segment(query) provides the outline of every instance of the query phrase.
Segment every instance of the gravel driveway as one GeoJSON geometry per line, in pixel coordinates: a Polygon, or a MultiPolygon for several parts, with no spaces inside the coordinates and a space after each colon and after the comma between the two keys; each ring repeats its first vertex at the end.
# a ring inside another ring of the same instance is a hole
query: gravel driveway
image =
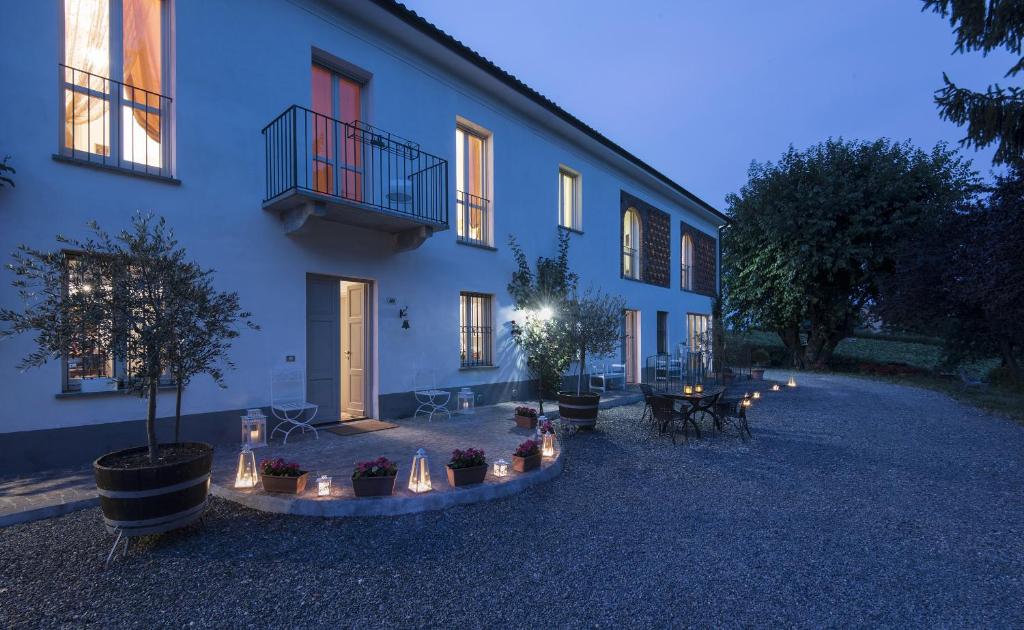
{"type": "Polygon", "coordinates": [[[962,405],[934,392],[844,377],[804,375],[797,390],[767,395],[751,412],[754,440],[744,444],[731,432],[676,446],[636,426],[637,406],[602,411],[599,431],[570,439],[565,472],[556,480],[502,501],[404,517],[334,521],[260,514],[216,499],[202,528],[133,543],[129,556],[104,573],[100,567],[112,539],[101,530],[98,509],[0,530],[0,627],[315,627],[444,626],[448,627],[653,626],[1024,626],[1024,427],[962,405]]]}

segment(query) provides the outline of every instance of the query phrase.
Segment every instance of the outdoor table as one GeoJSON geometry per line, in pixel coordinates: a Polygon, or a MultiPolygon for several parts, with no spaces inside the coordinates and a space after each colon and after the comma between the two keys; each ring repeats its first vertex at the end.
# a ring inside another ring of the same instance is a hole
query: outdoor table
{"type": "Polygon", "coordinates": [[[721,419],[715,407],[718,400],[725,391],[725,387],[712,387],[701,393],[685,394],[681,392],[663,392],[661,395],[683,402],[686,406],[682,411],[686,417],[691,419],[692,423],[697,426],[693,418],[698,413],[707,413],[712,416],[715,428],[722,431],[721,419]]]}

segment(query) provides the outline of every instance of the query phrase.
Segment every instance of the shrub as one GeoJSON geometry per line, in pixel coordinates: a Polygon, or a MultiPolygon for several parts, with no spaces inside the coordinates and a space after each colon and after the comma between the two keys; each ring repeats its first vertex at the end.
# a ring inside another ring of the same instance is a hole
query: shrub
{"type": "Polygon", "coordinates": [[[482,466],[486,466],[487,464],[484,450],[479,449],[470,448],[463,450],[457,449],[453,450],[451,458],[447,466],[452,469],[458,469],[482,466]]]}
{"type": "Polygon", "coordinates": [[[282,458],[266,459],[260,461],[260,468],[263,475],[289,477],[296,477],[300,476],[304,473],[297,462],[287,462],[282,458]]]}
{"type": "Polygon", "coordinates": [[[397,475],[397,464],[384,457],[380,457],[375,460],[360,462],[356,463],[352,477],[354,479],[376,477],[385,477],[397,475]]]}
{"type": "Polygon", "coordinates": [[[515,456],[522,457],[529,457],[538,454],[540,451],[540,447],[538,443],[532,439],[528,439],[519,445],[514,453],[515,456]]]}

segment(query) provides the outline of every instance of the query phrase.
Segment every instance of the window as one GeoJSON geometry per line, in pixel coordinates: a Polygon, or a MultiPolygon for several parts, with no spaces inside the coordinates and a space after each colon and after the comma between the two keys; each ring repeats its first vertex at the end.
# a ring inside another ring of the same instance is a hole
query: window
{"type": "Polygon", "coordinates": [[[562,166],[559,170],[559,225],[565,228],[578,231],[582,231],[580,176],[581,175],[562,166]]]}
{"type": "Polygon", "coordinates": [[[350,125],[361,119],[361,83],[314,63],[312,67],[312,145],[312,164],[313,190],[358,201],[363,201],[363,186],[362,153],[360,143],[352,141],[355,128],[350,125]],[[340,150],[335,144],[341,144],[340,150]]]}
{"type": "Polygon", "coordinates": [[[689,233],[684,233],[681,242],[681,265],[680,269],[681,285],[682,289],[690,291],[694,290],[694,243],[692,238],[689,233]]]}
{"type": "MultiPolygon", "coordinates": [[[[109,327],[83,316],[80,325],[75,325],[78,333],[74,339],[70,341],[63,355],[64,370],[63,391],[82,391],[84,381],[89,382],[116,378],[115,363],[110,349],[112,341],[110,337],[109,327]]],[[[67,256],[66,275],[64,300],[74,300],[76,296],[110,288],[109,281],[90,270],[88,274],[71,253],[67,256]]]]}
{"type": "Polygon", "coordinates": [[[657,311],[657,354],[668,354],[669,343],[668,340],[668,322],[669,316],[668,312],[662,311],[657,311]]]}
{"type": "Polygon", "coordinates": [[[61,112],[62,140],[61,155],[128,170],[170,177],[169,113],[171,100],[167,95],[167,31],[166,8],[161,0],[64,0],[64,61],[60,68],[64,102],[61,112]]]}
{"type": "Polygon", "coordinates": [[[641,221],[639,213],[635,208],[630,207],[625,212],[623,218],[623,277],[641,280],[641,245],[642,241],[641,228],[641,221]]]}
{"type": "Polygon", "coordinates": [[[490,245],[489,222],[490,203],[486,196],[489,183],[488,152],[488,140],[481,134],[460,126],[456,130],[456,139],[457,237],[459,241],[475,244],[490,245]]]}
{"type": "Polygon", "coordinates": [[[491,295],[464,292],[460,294],[460,347],[461,367],[468,367],[489,366],[493,365],[492,354],[492,332],[491,295]]]}
{"type": "Polygon", "coordinates": [[[690,352],[710,351],[710,319],[708,315],[690,313],[687,316],[687,347],[690,352]]]}

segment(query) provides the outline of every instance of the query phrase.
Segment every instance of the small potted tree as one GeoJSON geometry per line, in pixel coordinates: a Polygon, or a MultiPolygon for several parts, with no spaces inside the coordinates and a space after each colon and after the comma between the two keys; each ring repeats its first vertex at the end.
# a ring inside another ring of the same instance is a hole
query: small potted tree
{"type": "Polygon", "coordinates": [[[528,439],[520,444],[513,454],[513,469],[518,472],[526,472],[538,468],[541,462],[541,451],[540,444],[536,441],[532,439],[528,439]]]}
{"type": "Polygon", "coordinates": [[[286,462],[282,457],[271,460],[267,459],[261,461],[260,466],[261,480],[265,491],[275,493],[300,494],[304,491],[307,484],[309,473],[301,469],[297,462],[286,462]]]}
{"type": "Polygon", "coordinates": [[[563,422],[586,428],[595,427],[601,394],[589,392],[589,382],[586,392],[583,388],[587,356],[605,356],[610,354],[618,347],[622,332],[622,321],[625,303],[622,299],[592,289],[582,296],[576,295],[569,301],[562,324],[566,341],[573,350],[574,358],[579,364],[576,392],[560,391],[558,397],[560,416],[563,422]]]}
{"type": "MultiPolygon", "coordinates": [[[[213,450],[209,444],[196,442],[158,443],[155,428],[158,388],[169,365],[168,349],[181,331],[181,310],[202,311],[191,302],[201,291],[190,284],[204,273],[187,260],[165,221],[148,215],[135,215],[130,228],[112,237],[92,222],[93,237],[82,240],[57,237],[60,249],[49,253],[21,245],[9,267],[18,276],[14,282],[26,305],[22,311],[0,309],[0,321],[8,324],[0,336],[35,332],[37,350],[22,360],[22,367],[39,366],[73,349],[81,355],[102,353],[124,368],[120,392],[135,392],[147,399],[146,445],[113,452],[96,459],[93,468],[106,526],[130,535],[168,531],[196,521],[205,510],[213,450]]],[[[216,342],[240,314],[225,313],[220,319],[221,330],[206,338],[207,342],[216,342]]]]}
{"type": "Polygon", "coordinates": [[[751,361],[752,365],[751,370],[751,378],[754,380],[763,380],[765,369],[770,364],[770,357],[767,351],[762,348],[756,348],[751,355],[751,361]]]}
{"type": "Polygon", "coordinates": [[[449,484],[454,487],[482,483],[486,476],[488,466],[484,451],[476,448],[470,448],[463,450],[457,449],[452,452],[452,456],[446,467],[449,484]]]}
{"type": "Polygon", "coordinates": [[[393,494],[397,476],[397,464],[384,457],[380,457],[375,460],[360,462],[355,465],[352,477],[352,483],[354,492],[357,497],[389,496],[393,494]]]}
{"type": "Polygon", "coordinates": [[[532,407],[526,406],[517,406],[515,409],[515,420],[517,427],[527,429],[533,429],[537,426],[538,411],[532,407]]]}

